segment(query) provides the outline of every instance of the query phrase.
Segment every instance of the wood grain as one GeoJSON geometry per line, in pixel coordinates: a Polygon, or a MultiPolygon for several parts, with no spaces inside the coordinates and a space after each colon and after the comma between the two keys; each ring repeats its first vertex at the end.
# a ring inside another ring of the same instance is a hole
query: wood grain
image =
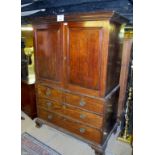
{"type": "Polygon", "coordinates": [[[102,116],[101,116],[84,111],[79,109],[74,106],[71,106],[57,102],[49,100],[41,99],[40,98],[38,102],[38,106],[39,106],[50,112],[53,112],[67,116],[80,121],[80,122],[85,123],[89,125],[99,129],[103,127],[103,120],[102,116]]]}
{"type": "Polygon", "coordinates": [[[35,55],[37,58],[36,64],[37,78],[39,79],[46,80],[50,81],[54,83],[61,84],[62,80],[62,52],[60,46],[59,46],[61,42],[61,34],[60,23],[53,25],[45,25],[36,29],[35,30],[35,39],[36,37],[35,44],[36,45],[35,50],[36,50],[35,55]]]}
{"type": "Polygon", "coordinates": [[[21,82],[21,110],[23,111],[29,116],[33,119],[34,118],[37,116],[36,101],[35,89],[35,85],[33,84],[31,84],[31,85],[24,82],[21,82]]]}
{"type": "Polygon", "coordinates": [[[63,102],[62,101],[62,92],[56,89],[49,87],[48,87],[41,85],[37,84],[36,86],[37,94],[38,96],[50,99],[57,101],[63,102]]]}
{"type": "Polygon", "coordinates": [[[119,80],[120,86],[120,91],[118,105],[119,103],[118,110],[118,120],[121,117],[123,110],[125,102],[125,98],[126,94],[127,83],[129,68],[130,59],[132,50],[132,44],[133,42],[132,37],[128,37],[130,38],[125,38],[123,44],[123,50],[122,61],[121,66],[120,81],[119,80]]]}
{"type": "Polygon", "coordinates": [[[65,100],[65,103],[73,105],[78,107],[82,109],[88,110],[88,111],[97,113],[98,114],[103,115],[104,111],[104,104],[105,104],[103,100],[95,99],[89,97],[77,95],[69,93],[66,93],[64,94],[65,98],[64,96],[65,100]]]}
{"type": "Polygon", "coordinates": [[[73,121],[61,116],[51,112],[50,113],[42,109],[38,109],[38,114],[40,118],[47,120],[47,121],[52,123],[58,126],[66,129],[76,134],[86,138],[97,143],[101,143],[102,139],[102,135],[101,131],[99,131],[95,129],[89,127],[79,123],[77,123],[73,121]]]}
{"type": "Polygon", "coordinates": [[[116,88],[119,88],[120,63],[121,61],[121,47],[119,35],[122,23],[127,21],[124,17],[120,16],[116,13],[112,12],[99,12],[97,13],[84,13],[73,15],[65,15],[65,20],[62,22],[56,22],[56,16],[40,18],[34,18],[34,24],[35,56],[37,79],[36,84],[37,104],[39,117],[57,126],[65,129],[74,135],[78,135],[84,139],[95,143],[96,148],[101,148],[105,140],[115,124],[117,116],[118,102],[117,103],[119,89],[112,91],[116,88]]]}

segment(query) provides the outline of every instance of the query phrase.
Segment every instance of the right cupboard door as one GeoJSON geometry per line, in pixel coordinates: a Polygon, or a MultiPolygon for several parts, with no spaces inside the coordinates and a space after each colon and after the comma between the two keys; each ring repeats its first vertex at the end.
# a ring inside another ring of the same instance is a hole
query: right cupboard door
{"type": "Polygon", "coordinates": [[[104,61],[103,60],[103,54],[106,49],[104,46],[104,41],[106,41],[104,38],[104,22],[100,21],[89,21],[87,22],[69,22],[66,24],[66,40],[67,44],[66,51],[66,69],[67,75],[66,79],[67,85],[67,89],[84,93],[91,95],[100,96],[100,92],[103,91],[104,87],[103,79],[105,75],[105,70],[103,66],[104,61]]]}

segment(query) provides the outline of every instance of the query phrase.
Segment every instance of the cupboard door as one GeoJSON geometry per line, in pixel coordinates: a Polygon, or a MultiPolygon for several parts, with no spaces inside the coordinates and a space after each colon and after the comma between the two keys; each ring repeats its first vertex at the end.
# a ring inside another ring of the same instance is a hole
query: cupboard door
{"type": "Polygon", "coordinates": [[[100,88],[101,60],[102,51],[103,33],[103,22],[91,21],[89,22],[69,22],[67,28],[66,32],[67,34],[67,63],[66,67],[67,73],[67,84],[69,89],[75,89],[79,91],[83,91],[89,94],[98,95],[99,93],[100,88]]]}
{"type": "Polygon", "coordinates": [[[36,45],[35,48],[36,63],[37,79],[40,80],[41,80],[55,84],[61,84],[62,78],[61,80],[62,66],[62,54],[60,46],[61,44],[61,25],[58,23],[54,25],[42,25],[41,27],[37,27],[35,30],[35,39],[36,37],[35,44],[36,45]]]}

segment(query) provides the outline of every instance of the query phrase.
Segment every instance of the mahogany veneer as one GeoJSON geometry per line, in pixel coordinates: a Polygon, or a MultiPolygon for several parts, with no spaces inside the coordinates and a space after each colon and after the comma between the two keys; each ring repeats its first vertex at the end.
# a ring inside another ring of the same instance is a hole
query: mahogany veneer
{"type": "Polygon", "coordinates": [[[87,142],[102,152],[102,147],[117,120],[117,106],[121,60],[121,51],[122,38],[120,34],[121,27],[123,23],[128,22],[125,18],[113,12],[99,12],[97,13],[86,13],[80,14],[64,15],[65,19],[63,22],[56,22],[56,16],[36,18],[31,19],[33,23],[34,30],[35,52],[36,79],[36,90],[38,115],[41,119],[53,124],[61,130],[70,134],[87,142]]]}

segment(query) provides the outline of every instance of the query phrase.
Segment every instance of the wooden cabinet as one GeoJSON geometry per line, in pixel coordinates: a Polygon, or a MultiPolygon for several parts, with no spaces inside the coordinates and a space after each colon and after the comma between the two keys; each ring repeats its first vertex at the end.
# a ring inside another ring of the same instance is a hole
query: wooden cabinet
{"type": "Polygon", "coordinates": [[[127,20],[123,17],[113,12],[100,12],[98,13],[67,15],[66,14],[64,22],[57,22],[55,17],[33,18],[35,49],[35,58],[37,79],[36,82],[37,107],[38,111],[38,116],[52,125],[53,124],[61,130],[85,141],[101,150],[105,141],[115,124],[117,119],[117,101],[118,97],[119,81],[121,58],[121,46],[122,38],[120,34],[121,27],[127,20]]]}
{"type": "Polygon", "coordinates": [[[21,110],[23,111],[29,116],[33,119],[37,116],[36,101],[35,90],[35,86],[36,85],[32,84],[27,83],[26,79],[24,82],[24,79],[21,83],[21,110]]]}

